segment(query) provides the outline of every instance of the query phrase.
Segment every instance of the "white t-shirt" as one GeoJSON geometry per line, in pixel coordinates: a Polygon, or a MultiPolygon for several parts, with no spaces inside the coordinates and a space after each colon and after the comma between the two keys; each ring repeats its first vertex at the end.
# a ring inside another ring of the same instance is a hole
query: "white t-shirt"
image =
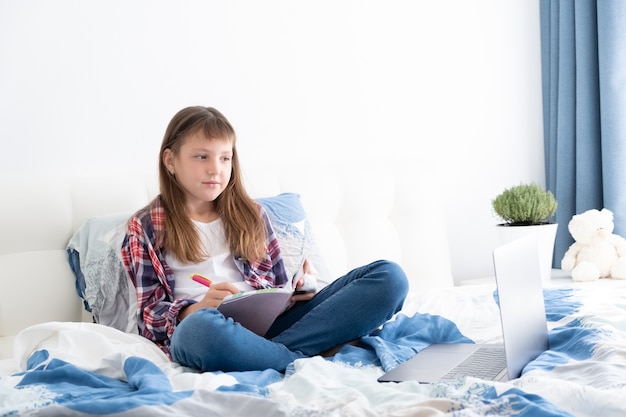
{"type": "Polygon", "coordinates": [[[207,287],[190,279],[192,274],[200,274],[215,283],[223,281],[229,281],[236,285],[242,292],[255,289],[245,281],[236,266],[225,239],[225,231],[222,219],[207,223],[192,221],[198,230],[204,250],[210,257],[199,264],[184,264],[172,255],[166,253],[165,258],[175,277],[174,297],[178,299],[194,299],[199,301],[205,294],[208,289],[207,287]]]}

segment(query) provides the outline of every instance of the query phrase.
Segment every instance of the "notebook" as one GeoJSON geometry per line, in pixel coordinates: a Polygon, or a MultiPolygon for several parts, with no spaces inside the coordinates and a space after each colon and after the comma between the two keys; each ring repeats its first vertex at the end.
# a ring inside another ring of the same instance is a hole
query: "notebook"
{"type": "Polygon", "coordinates": [[[518,378],[524,366],[549,347],[547,324],[538,256],[537,239],[533,234],[516,240],[494,249],[493,260],[499,303],[503,340],[503,344],[475,344],[463,343],[433,344],[419,352],[415,356],[387,372],[378,379],[381,382],[398,382],[411,380],[426,383],[450,380],[465,376],[477,377],[485,380],[504,381],[518,378]],[[487,359],[474,368],[470,365],[474,356],[480,357],[484,355],[487,359]]]}
{"type": "Polygon", "coordinates": [[[293,292],[290,288],[269,288],[242,292],[226,297],[223,301],[217,308],[225,317],[229,317],[248,329],[261,336],[265,335],[277,317],[285,311],[291,304],[291,299],[293,292]]]}

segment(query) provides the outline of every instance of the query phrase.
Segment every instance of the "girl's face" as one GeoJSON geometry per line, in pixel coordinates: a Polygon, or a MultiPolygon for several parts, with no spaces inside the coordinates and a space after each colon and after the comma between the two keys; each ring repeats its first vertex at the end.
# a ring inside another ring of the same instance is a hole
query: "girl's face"
{"type": "Polygon", "coordinates": [[[176,180],[185,193],[187,211],[192,219],[206,222],[214,220],[218,217],[214,205],[214,201],[226,188],[231,178],[233,150],[231,140],[218,138],[208,139],[203,132],[199,131],[186,137],[176,156],[170,149],[166,149],[163,154],[163,161],[168,171],[173,172],[176,180]]]}

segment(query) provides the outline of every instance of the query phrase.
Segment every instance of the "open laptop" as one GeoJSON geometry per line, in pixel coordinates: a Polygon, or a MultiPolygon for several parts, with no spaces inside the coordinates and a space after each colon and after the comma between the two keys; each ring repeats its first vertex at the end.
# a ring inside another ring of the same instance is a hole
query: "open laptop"
{"type": "Polygon", "coordinates": [[[499,302],[503,339],[503,344],[481,344],[461,343],[433,344],[422,350],[410,359],[387,372],[377,380],[381,382],[417,381],[421,383],[429,383],[456,379],[465,376],[471,376],[486,380],[505,381],[519,377],[524,366],[549,347],[546,316],[540,272],[536,237],[532,235],[518,239],[493,250],[493,258],[499,302]],[[486,362],[480,363],[475,368],[471,364],[473,355],[487,355],[486,362]]]}

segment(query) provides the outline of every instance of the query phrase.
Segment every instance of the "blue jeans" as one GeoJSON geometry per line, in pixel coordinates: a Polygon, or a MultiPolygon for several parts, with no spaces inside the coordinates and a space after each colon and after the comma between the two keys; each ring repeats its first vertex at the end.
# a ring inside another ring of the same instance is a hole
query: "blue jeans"
{"type": "Polygon", "coordinates": [[[369,334],[383,324],[401,309],[408,290],[408,281],[401,267],[395,263],[381,260],[355,269],[325,287],[310,300],[297,303],[277,318],[265,337],[259,336],[224,316],[215,309],[201,309],[181,321],[174,332],[171,342],[172,359],[179,364],[203,371],[239,371],[273,369],[281,372],[296,359],[312,356],[334,347],[369,334]]]}

